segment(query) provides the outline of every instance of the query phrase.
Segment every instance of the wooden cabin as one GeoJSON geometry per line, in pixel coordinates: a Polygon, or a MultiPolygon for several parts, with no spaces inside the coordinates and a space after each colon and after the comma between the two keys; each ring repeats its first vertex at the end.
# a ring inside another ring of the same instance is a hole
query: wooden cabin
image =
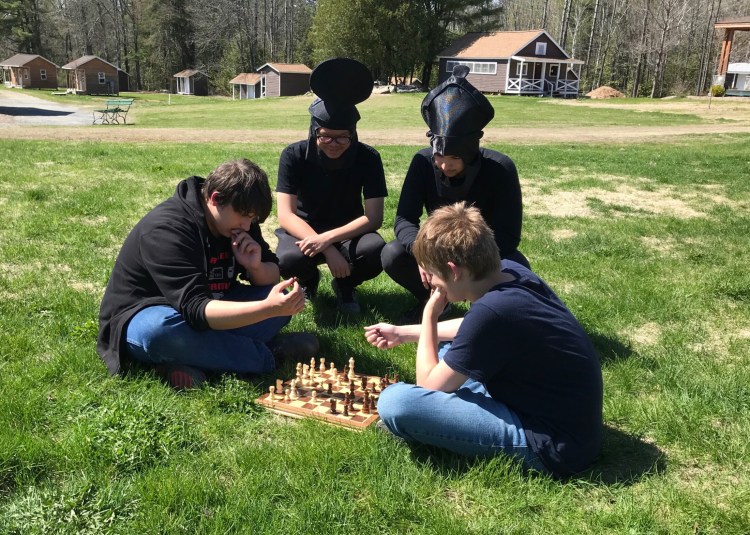
{"type": "Polygon", "coordinates": [[[57,70],[59,67],[54,63],[39,55],[31,54],[17,54],[0,63],[3,73],[3,82],[6,87],[23,88],[48,89],[57,89],[57,70]]]}
{"type": "Polygon", "coordinates": [[[584,62],[570,57],[545,30],[490,32],[471,32],[458,39],[440,53],[438,57],[439,74],[437,83],[441,83],[451,76],[454,67],[459,64],[467,65],[471,70],[467,78],[479,91],[490,93],[525,95],[570,97],[578,96],[581,67],[584,62]]]}
{"type": "Polygon", "coordinates": [[[63,66],[62,70],[67,71],[67,88],[74,93],[80,93],[92,95],[118,95],[120,91],[120,69],[112,64],[95,55],[85,55],[63,66]]]}
{"type": "Polygon", "coordinates": [[[260,84],[260,97],[292,96],[305,94],[309,89],[309,83],[312,70],[304,64],[267,63],[256,70],[261,75],[260,84]]]}
{"type": "Polygon", "coordinates": [[[203,72],[196,69],[186,69],[173,75],[176,81],[176,86],[175,93],[183,95],[208,96],[208,76],[203,72]]]}
{"type": "Polygon", "coordinates": [[[241,73],[229,82],[232,87],[232,99],[236,100],[260,98],[261,84],[261,75],[257,73],[241,73]]]}
{"type": "Polygon", "coordinates": [[[725,85],[726,89],[726,96],[746,96],[750,97],[750,63],[730,63],[728,66],[725,85]]]}

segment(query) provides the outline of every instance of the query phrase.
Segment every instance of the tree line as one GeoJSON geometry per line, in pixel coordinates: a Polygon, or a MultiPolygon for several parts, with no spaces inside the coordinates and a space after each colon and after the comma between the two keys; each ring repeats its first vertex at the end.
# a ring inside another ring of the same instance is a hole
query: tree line
{"type": "MultiPolygon", "coordinates": [[[[188,67],[207,72],[213,92],[225,95],[229,90],[228,81],[240,72],[252,72],[267,62],[304,63],[312,67],[327,57],[342,56],[357,58],[368,66],[376,79],[406,81],[418,78],[426,88],[436,83],[435,56],[454,39],[470,31],[546,29],[571,56],[585,61],[580,89],[586,91],[606,84],[632,96],[704,94],[712,82],[722,36],[712,27],[717,19],[750,15],[750,0],[483,0],[214,0],[207,2],[196,0],[0,0],[0,51],[5,58],[17,52],[40,54],[60,65],[86,54],[96,54],[130,74],[132,88],[148,90],[169,89],[173,74],[188,67]]],[[[750,32],[738,32],[735,41],[731,61],[747,61],[750,56],[750,32]]]]}

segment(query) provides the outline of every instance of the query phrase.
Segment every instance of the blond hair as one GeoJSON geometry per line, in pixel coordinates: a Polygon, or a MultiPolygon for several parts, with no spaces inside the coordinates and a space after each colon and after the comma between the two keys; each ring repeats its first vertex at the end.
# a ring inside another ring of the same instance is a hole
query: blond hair
{"type": "Polygon", "coordinates": [[[500,256],[493,232],[481,216],[480,210],[463,202],[459,202],[435,210],[421,227],[412,250],[418,264],[429,271],[436,273],[443,278],[449,277],[448,261],[469,270],[475,280],[484,278],[500,268],[500,256]]]}

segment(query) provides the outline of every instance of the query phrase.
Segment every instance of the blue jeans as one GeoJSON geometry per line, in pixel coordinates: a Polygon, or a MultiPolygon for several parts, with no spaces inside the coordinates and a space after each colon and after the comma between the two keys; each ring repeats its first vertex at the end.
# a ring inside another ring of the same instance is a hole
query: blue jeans
{"type": "MultiPolygon", "coordinates": [[[[382,392],[378,401],[378,412],[383,422],[393,434],[409,442],[426,444],[446,449],[458,454],[471,457],[490,457],[502,453],[518,459],[527,467],[545,473],[549,473],[538,457],[527,444],[524,430],[517,415],[504,404],[491,398],[483,384],[469,378],[455,393],[448,393],[426,389],[418,386],[404,383],[393,384],[382,392]]],[[[441,344],[438,356],[442,360],[451,343],[441,344]]]]}
{"type": "MultiPolygon", "coordinates": [[[[198,331],[189,326],[178,311],[168,306],[153,306],[141,310],[131,319],[126,328],[124,348],[128,356],[134,360],[151,364],[183,364],[210,371],[261,374],[273,371],[275,367],[273,356],[266,344],[290,321],[290,316],[276,317],[237,329],[198,331]]],[[[273,286],[257,286],[235,285],[223,298],[228,301],[258,301],[266,298],[273,286]]]]}

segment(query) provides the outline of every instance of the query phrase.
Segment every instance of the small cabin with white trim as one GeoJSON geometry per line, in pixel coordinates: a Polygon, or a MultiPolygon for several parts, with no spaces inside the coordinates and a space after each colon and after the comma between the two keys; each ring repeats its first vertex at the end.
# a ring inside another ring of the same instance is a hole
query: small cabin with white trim
{"type": "Polygon", "coordinates": [[[458,39],[440,53],[438,57],[439,72],[438,83],[442,83],[451,76],[454,67],[459,64],[467,65],[471,70],[466,79],[480,91],[490,93],[564,97],[578,97],[581,67],[585,62],[570,57],[544,29],[525,31],[471,32],[458,39]]]}

